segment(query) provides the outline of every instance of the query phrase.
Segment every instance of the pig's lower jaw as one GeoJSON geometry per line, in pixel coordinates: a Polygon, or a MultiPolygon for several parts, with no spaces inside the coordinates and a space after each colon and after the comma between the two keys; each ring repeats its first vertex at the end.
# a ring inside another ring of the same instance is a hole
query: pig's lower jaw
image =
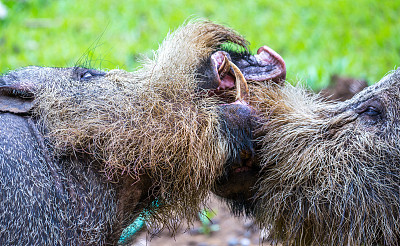
{"type": "Polygon", "coordinates": [[[242,215],[253,216],[254,212],[254,201],[255,191],[254,187],[257,181],[259,171],[248,167],[241,167],[235,169],[229,174],[218,181],[213,190],[213,193],[220,197],[224,201],[226,202],[231,212],[235,215],[242,215]]]}
{"type": "Polygon", "coordinates": [[[222,177],[217,181],[213,191],[217,195],[226,199],[233,199],[246,200],[251,199],[254,195],[253,191],[252,193],[253,188],[257,181],[259,171],[254,168],[245,166],[243,167],[238,167],[232,170],[227,174],[223,177],[222,177]]]}

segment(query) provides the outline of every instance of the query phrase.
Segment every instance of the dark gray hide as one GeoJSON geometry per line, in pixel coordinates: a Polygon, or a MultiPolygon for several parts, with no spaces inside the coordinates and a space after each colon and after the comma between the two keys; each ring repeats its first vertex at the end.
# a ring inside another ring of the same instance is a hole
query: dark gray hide
{"type": "MultiPolygon", "coordinates": [[[[76,69],[37,68],[31,67],[0,77],[0,174],[0,245],[96,245],[103,244],[110,233],[116,208],[114,187],[90,166],[84,159],[80,158],[79,163],[75,157],[67,157],[54,160],[47,145],[34,121],[27,114],[32,105],[31,92],[43,77],[53,70],[68,76],[73,73],[78,74],[76,69]],[[25,73],[29,74],[30,81],[25,80],[25,73]],[[31,75],[36,73],[37,77],[31,75]]],[[[88,70],[82,73],[89,73],[93,70],[88,70]]]]}
{"type": "MultiPolygon", "coordinates": [[[[34,106],[34,97],[43,83],[49,86],[71,80],[77,80],[81,83],[90,83],[103,78],[104,72],[81,68],[62,68],[28,67],[13,71],[0,77],[0,188],[1,192],[0,211],[0,245],[16,244],[21,245],[93,245],[116,244],[123,229],[131,223],[136,217],[154,198],[150,189],[152,184],[147,176],[141,177],[139,182],[126,174],[115,180],[108,180],[102,172],[102,164],[95,161],[93,157],[82,153],[64,155],[54,154],[51,145],[46,137],[46,127],[41,125],[39,119],[35,119],[30,112],[34,106]]],[[[244,165],[248,160],[242,160],[241,152],[246,151],[251,158],[254,154],[252,148],[250,122],[251,114],[250,110],[242,109],[240,105],[233,104],[220,106],[219,113],[222,119],[223,135],[232,145],[232,153],[226,164],[227,174],[233,165],[244,165]]],[[[239,182],[237,186],[244,187],[239,182]]]]}

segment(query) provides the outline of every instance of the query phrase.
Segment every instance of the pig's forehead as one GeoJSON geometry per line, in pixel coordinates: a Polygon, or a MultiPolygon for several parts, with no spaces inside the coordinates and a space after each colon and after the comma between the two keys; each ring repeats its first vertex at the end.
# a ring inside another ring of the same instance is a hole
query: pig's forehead
{"type": "Polygon", "coordinates": [[[34,75],[45,74],[49,73],[60,72],[69,72],[73,70],[75,68],[73,67],[64,67],[66,68],[60,67],[49,67],[33,66],[29,66],[27,67],[23,67],[9,72],[9,74],[18,75],[18,76],[22,76],[27,75],[25,76],[34,75]]]}
{"type": "Polygon", "coordinates": [[[46,79],[50,77],[54,78],[58,77],[62,77],[70,75],[74,68],[70,67],[71,68],[42,67],[34,66],[30,66],[11,71],[3,76],[3,80],[6,81],[11,81],[16,80],[21,81],[25,80],[32,81],[38,81],[46,79]]]}
{"type": "Polygon", "coordinates": [[[9,72],[0,76],[0,87],[18,85],[18,87],[22,87],[37,88],[37,86],[45,84],[53,84],[62,83],[71,80],[78,80],[80,79],[79,75],[85,74],[87,71],[91,75],[103,75],[106,73],[99,70],[96,70],[79,67],[68,67],[64,68],[54,67],[48,67],[30,66],[28,67],[20,68],[9,72]]]}

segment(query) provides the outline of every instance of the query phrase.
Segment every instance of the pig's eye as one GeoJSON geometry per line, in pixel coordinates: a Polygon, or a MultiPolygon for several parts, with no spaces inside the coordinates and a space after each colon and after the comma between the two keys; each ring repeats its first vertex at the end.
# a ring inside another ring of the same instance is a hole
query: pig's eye
{"type": "Polygon", "coordinates": [[[370,106],[362,113],[368,116],[376,116],[380,114],[380,111],[375,108],[371,106],[370,106]]]}
{"type": "Polygon", "coordinates": [[[360,120],[361,120],[367,124],[375,124],[379,122],[382,119],[383,115],[383,109],[384,109],[383,105],[381,101],[376,99],[371,99],[359,105],[355,110],[356,113],[359,114],[360,120]]]}
{"type": "Polygon", "coordinates": [[[93,79],[94,77],[103,76],[105,75],[105,73],[101,71],[93,69],[89,69],[80,67],[76,67],[74,70],[73,74],[73,78],[77,80],[80,80],[85,81],[93,79]]]}
{"type": "Polygon", "coordinates": [[[90,71],[86,71],[86,72],[82,74],[80,79],[85,80],[87,80],[93,77],[93,73],[92,75],[90,71]]]}

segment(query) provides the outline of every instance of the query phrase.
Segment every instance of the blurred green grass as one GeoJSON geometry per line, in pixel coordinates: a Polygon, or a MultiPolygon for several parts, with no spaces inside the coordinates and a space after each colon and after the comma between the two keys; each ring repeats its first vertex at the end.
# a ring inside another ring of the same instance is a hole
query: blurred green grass
{"type": "Polygon", "coordinates": [[[122,68],[131,71],[135,69],[140,54],[151,55],[151,50],[156,49],[169,30],[175,29],[190,17],[206,18],[216,22],[230,26],[246,37],[251,43],[251,50],[256,51],[258,47],[266,44],[282,55],[287,64],[289,81],[305,80],[314,90],[327,86],[331,74],[337,74],[367,79],[371,84],[400,64],[400,22],[398,18],[400,11],[400,0],[355,0],[351,1],[339,0],[311,1],[313,0],[219,1],[204,0],[200,1],[166,0],[122,0],[118,1],[104,0],[2,0],[8,9],[8,17],[0,22],[0,73],[23,66],[33,65],[50,66],[73,66],[87,60],[86,56],[91,57],[89,66],[104,69],[122,68]]]}

